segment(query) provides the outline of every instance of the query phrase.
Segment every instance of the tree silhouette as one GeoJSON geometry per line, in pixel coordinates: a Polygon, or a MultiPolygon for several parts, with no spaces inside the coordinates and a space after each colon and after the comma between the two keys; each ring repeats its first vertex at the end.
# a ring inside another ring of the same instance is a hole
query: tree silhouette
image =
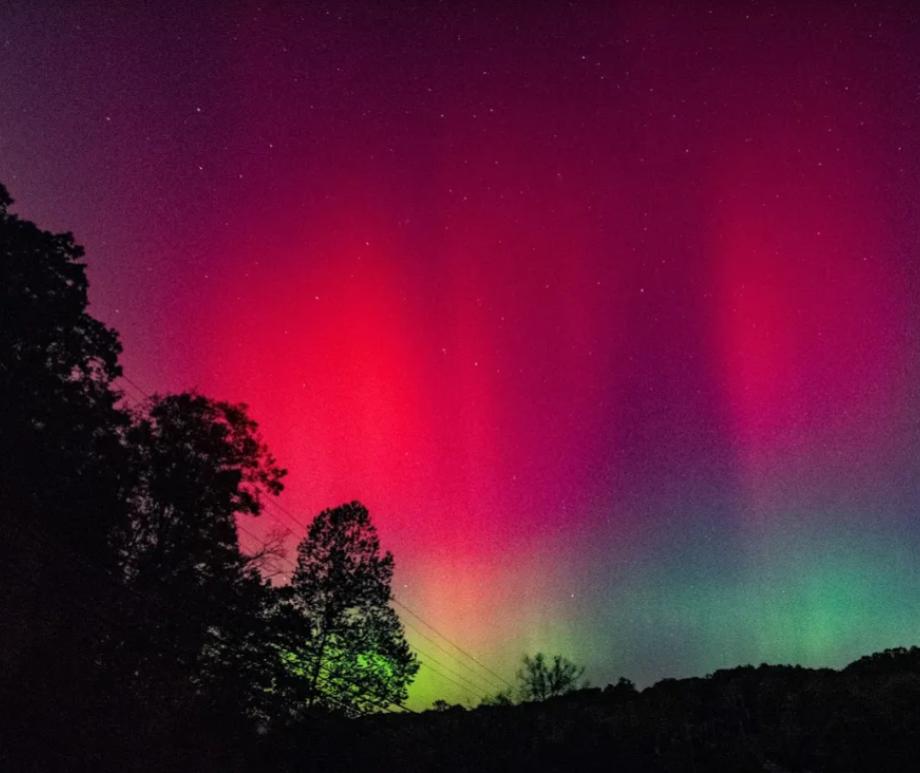
{"type": "Polygon", "coordinates": [[[539,652],[533,656],[525,655],[522,660],[522,666],[517,675],[521,697],[526,701],[541,701],[570,692],[580,687],[579,681],[583,675],[585,669],[560,655],[553,655],[551,662],[543,653],[539,652]]]}
{"type": "MultiPolygon", "coordinates": [[[[119,394],[112,384],[120,373],[118,358],[121,350],[116,333],[88,314],[87,280],[82,250],[69,234],[49,233],[9,212],[13,200],[0,184],[0,521],[4,542],[4,559],[0,564],[0,692],[4,697],[4,715],[22,723],[22,744],[39,725],[64,748],[85,736],[80,708],[100,698],[98,672],[105,630],[95,616],[111,582],[107,573],[115,567],[109,537],[125,511],[122,493],[127,466],[122,439],[129,417],[117,407],[119,394]]],[[[118,625],[117,610],[108,610],[107,624],[118,625]]]]}
{"type": "Polygon", "coordinates": [[[264,497],[280,494],[284,474],[257,434],[257,424],[246,414],[246,406],[219,402],[192,392],[152,399],[136,418],[128,434],[135,480],[131,496],[131,515],[121,535],[119,550],[124,575],[129,581],[143,584],[149,576],[160,582],[175,581],[201,585],[224,578],[235,578],[242,568],[235,517],[260,514],[264,497]]]}
{"type": "Polygon", "coordinates": [[[10,213],[11,198],[0,185],[0,524],[4,527],[5,555],[0,564],[0,685],[5,717],[0,767],[46,769],[48,758],[85,762],[122,759],[140,748],[148,765],[200,769],[194,760],[207,752],[193,748],[208,734],[225,748],[242,731],[279,729],[300,719],[299,707],[312,705],[359,714],[404,699],[417,665],[389,603],[393,556],[383,555],[365,509],[351,504],[318,516],[302,546],[296,587],[274,587],[263,577],[281,554],[280,534],[249,556],[239,551],[237,519],[259,515],[266,498],[280,493],[284,473],[266,449],[244,407],[189,393],[152,398],[136,409],[123,408],[117,387],[120,347],[116,333],[89,315],[83,251],[68,234],[51,234],[10,213]],[[171,751],[177,742],[189,744],[179,757],[171,751]]]}
{"type": "Polygon", "coordinates": [[[175,649],[189,654],[193,684],[215,704],[236,706],[246,713],[253,711],[259,694],[270,681],[269,590],[253,563],[238,550],[236,517],[260,514],[264,498],[281,493],[284,470],[279,468],[258,435],[256,423],[248,417],[245,406],[215,401],[193,392],[152,398],[135,416],[127,437],[133,475],[129,514],[116,540],[123,582],[169,614],[151,617],[148,671],[154,680],[162,659],[175,649]]]}
{"type": "Polygon", "coordinates": [[[405,700],[408,687],[418,669],[417,660],[409,647],[399,618],[389,604],[394,563],[391,553],[381,554],[378,536],[367,510],[360,503],[355,502],[321,512],[314,520],[299,547],[297,565],[291,581],[291,602],[307,622],[309,637],[301,646],[287,653],[289,668],[308,679],[309,703],[352,713],[371,711],[405,700]]]}
{"type": "Polygon", "coordinates": [[[466,710],[462,704],[452,704],[443,699],[437,699],[432,702],[431,710],[437,712],[446,712],[450,711],[457,712],[461,712],[466,710]]]}
{"type": "Polygon", "coordinates": [[[510,688],[484,697],[480,701],[479,706],[485,707],[504,706],[510,706],[514,704],[514,699],[510,688]]]}
{"type": "Polygon", "coordinates": [[[121,374],[118,359],[121,349],[116,333],[88,314],[87,281],[82,249],[69,233],[51,234],[9,212],[12,199],[0,184],[0,449],[0,513],[4,527],[12,525],[7,518],[26,519],[101,563],[110,562],[107,540],[109,529],[119,516],[117,502],[123,468],[119,433],[127,417],[115,407],[119,397],[111,382],[121,374]]]}

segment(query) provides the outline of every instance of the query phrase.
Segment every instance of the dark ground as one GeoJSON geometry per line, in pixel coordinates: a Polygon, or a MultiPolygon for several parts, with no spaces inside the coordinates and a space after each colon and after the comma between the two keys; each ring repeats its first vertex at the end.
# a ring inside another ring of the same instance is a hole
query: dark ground
{"type": "Polygon", "coordinates": [[[705,678],[666,680],[637,693],[629,683],[581,691],[542,703],[464,711],[460,708],[417,715],[389,715],[342,723],[323,724],[273,739],[251,763],[252,769],[356,771],[675,771],[910,771],[920,769],[920,648],[891,650],[860,659],[841,671],[784,666],[741,667],[719,671],[705,678]]]}

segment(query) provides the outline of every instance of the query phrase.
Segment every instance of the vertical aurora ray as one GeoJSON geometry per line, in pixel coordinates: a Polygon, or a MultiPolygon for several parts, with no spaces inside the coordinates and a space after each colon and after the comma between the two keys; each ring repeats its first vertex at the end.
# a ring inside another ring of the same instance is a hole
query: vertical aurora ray
{"type": "MultiPolygon", "coordinates": [[[[547,3],[526,12],[456,7],[406,16],[350,1],[333,14],[242,4],[231,9],[167,4],[127,13],[92,7],[54,11],[24,4],[10,14],[0,64],[16,77],[0,109],[0,173],[25,217],[74,233],[88,248],[94,312],[122,331],[127,373],[152,392],[189,388],[249,404],[277,458],[291,470],[282,504],[302,518],[356,497],[367,505],[397,563],[396,594],[451,638],[507,676],[524,650],[559,651],[584,662],[597,683],[625,674],[641,682],[763,660],[835,665],[879,647],[918,642],[920,572],[920,329],[918,20],[911,3],[775,8],[733,3],[693,13],[654,3],[621,3],[615,11],[547,3]]],[[[411,700],[465,700],[464,691],[423,670],[411,700]]],[[[411,630],[412,641],[452,669],[472,673],[411,630]]],[[[268,515],[250,528],[267,532],[276,525],[268,515]]]]}

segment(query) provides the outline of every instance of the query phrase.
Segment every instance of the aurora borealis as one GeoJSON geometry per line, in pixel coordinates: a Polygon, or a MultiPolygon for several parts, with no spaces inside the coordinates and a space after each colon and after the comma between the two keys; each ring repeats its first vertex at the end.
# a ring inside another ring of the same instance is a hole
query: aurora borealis
{"type": "MultiPolygon", "coordinates": [[[[509,678],[521,653],[541,649],[583,661],[596,684],[627,675],[640,683],[762,661],[834,666],[882,647],[920,643],[920,22],[913,4],[638,3],[613,5],[548,2],[529,6],[338,4],[165,3],[118,11],[103,3],[13,3],[0,10],[0,59],[7,84],[0,107],[0,174],[25,218],[74,234],[87,247],[94,314],[120,330],[126,374],[152,392],[197,388],[215,397],[248,403],[276,457],[290,470],[281,505],[304,520],[327,507],[357,498],[367,505],[397,563],[396,595],[447,635],[509,678]]],[[[422,670],[413,700],[479,698],[422,670]]],[[[246,527],[263,534],[278,526],[268,514],[246,527]]]]}

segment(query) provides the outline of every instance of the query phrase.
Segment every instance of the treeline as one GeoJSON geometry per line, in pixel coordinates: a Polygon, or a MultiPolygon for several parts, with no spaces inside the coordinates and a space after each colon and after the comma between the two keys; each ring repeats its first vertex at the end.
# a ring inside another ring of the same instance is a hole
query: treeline
{"type": "Polygon", "coordinates": [[[0,569],[0,702],[0,770],[70,770],[239,769],[241,749],[252,749],[252,739],[286,731],[318,716],[359,716],[403,701],[418,665],[389,601],[394,558],[383,552],[367,510],[356,502],[323,512],[313,520],[298,547],[296,568],[288,583],[272,585],[260,570],[279,549],[276,543],[245,555],[237,539],[237,522],[260,516],[267,501],[281,492],[285,473],[268,451],[245,407],[190,393],[156,396],[130,409],[118,389],[120,345],[116,332],[88,314],[84,253],[69,234],[52,234],[10,212],[11,198],[0,185],[0,524],[4,546],[0,569]]]}
{"type": "MultiPolygon", "coordinates": [[[[393,770],[434,773],[492,773],[523,771],[535,773],[727,773],[903,773],[917,769],[920,752],[920,648],[890,650],[860,659],[841,670],[761,665],[720,670],[705,678],[667,679],[638,692],[626,679],[602,689],[582,689],[545,700],[464,710],[458,707],[411,716],[374,717],[318,729],[299,739],[338,773],[365,773],[393,770]]],[[[280,773],[304,770],[280,743],[271,767],[280,773]]]]}
{"type": "Polygon", "coordinates": [[[419,666],[390,603],[393,557],[383,551],[367,510],[355,501],[315,516],[298,546],[294,572],[280,584],[265,579],[280,547],[271,539],[248,555],[241,551],[236,530],[281,492],[285,472],[269,453],[245,407],[193,393],[153,396],[138,406],[127,407],[118,388],[120,347],[117,333],[89,315],[83,253],[70,234],[52,234],[10,212],[11,199],[0,185],[0,697],[0,771],[305,771],[601,771],[902,771],[914,769],[920,756],[920,649],[896,650],[865,658],[840,671],[773,666],[735,668],[701,679],[665,680],[641,692],[625,679],[602,690],[582,687],[583,668],[562,657],[524,657],[515,690],[486,697],[475,711],[437,701],[433,711],[395,716],[383,712],[402,701],[419,666]]]}

